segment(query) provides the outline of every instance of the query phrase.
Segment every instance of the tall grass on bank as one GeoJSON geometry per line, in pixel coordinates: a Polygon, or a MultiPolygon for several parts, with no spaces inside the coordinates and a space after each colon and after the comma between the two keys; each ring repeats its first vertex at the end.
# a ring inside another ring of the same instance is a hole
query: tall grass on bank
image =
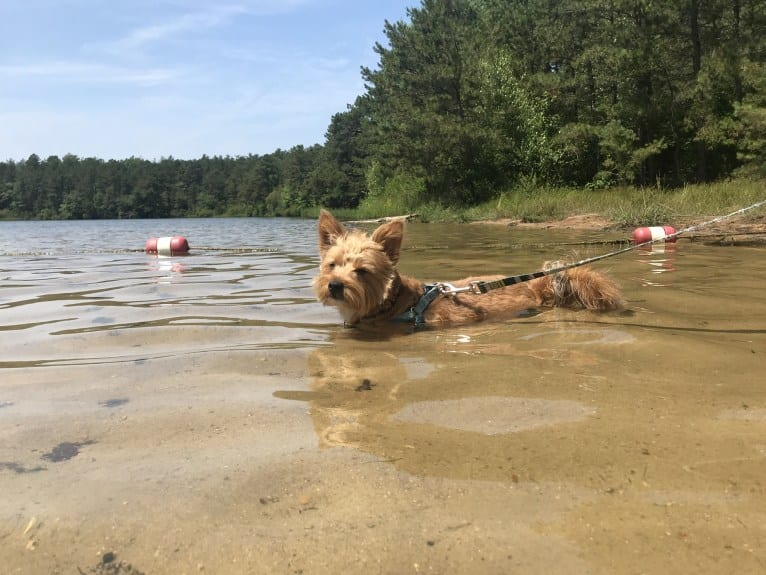
{"type": "MultiPolygon", "coordinates": [[[[733,180],[710,184],[691,185],[678,189],[665,190],[658,188],[616,188],[603,190],[539,187],[528,186],[502,193],[494,199],[477,206],[460,208],[447,207],[432,203],[413,207],[406,201],[399,203],[395,199],[367,198],[358,209],[336,211],[337,216],[346,219],[367,219],[415,213],[424,221],[476,221],[506,218],[530,222],[556,221],[574,215],[597,214],[614,222],[617,227],[625,228],[656,225],[679,225],[723,215],[766,199],[766,181],[733,180]]],[[[752,216],[764,215],[766,210],[755,211],[752,216]]],[[[316,213],[305,214],[314,217],[316,213]]]]}
{"type": "Polygon", "coordinates": [[[511,218],[529,222],[535,222],[562,219],[569,216],[595,213],[615,222],[616,226],[625,228],[647,225],[659,225],[697,220],[722,215],[757,202],[766,198],[766,183],[740,180],[700,185],[690,185],[679,189],[667,190],[655,188],[619,188],[604,190],[586,190],[566,188],[543,189],[536,193],[513,191],[503,194],[494,201],[466,210],[466,214],[470,220],[511,218]]]}

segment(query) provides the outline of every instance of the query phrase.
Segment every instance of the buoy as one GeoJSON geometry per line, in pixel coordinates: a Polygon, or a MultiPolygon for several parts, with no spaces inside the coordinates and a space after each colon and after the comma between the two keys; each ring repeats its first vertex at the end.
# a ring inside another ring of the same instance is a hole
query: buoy
{"type": "MultiPolygon", "coordinates": [[[[634,244],[639,244],[651,241],[658,241],[663,239],[670,235],[675,234],[676,230],[670,226],[655,226],[653,227],[639,227],[632,232],[631,239],[634,244]]],[[[667,242],[676,242],[677,238],[678,237],[674,236],[665,240],[667,242]]]]}
{"type": "Polygon", "coordinates": [[[187,255],[189,250],[189,245],[185,237],[181,236],[174,236],[172,237],[150,238],[146,241],[145,250],[146,254],[155,254],[161,256],[170,256],[187,255]]]}

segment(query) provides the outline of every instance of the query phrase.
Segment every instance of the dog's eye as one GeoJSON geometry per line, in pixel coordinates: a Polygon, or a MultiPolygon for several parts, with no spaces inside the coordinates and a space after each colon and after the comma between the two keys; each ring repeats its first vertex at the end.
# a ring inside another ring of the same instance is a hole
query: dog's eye
{"type": "Polygon", "coordinates": [[[328,269],[332,270],[333,269],[337,266],[336,265],[334,262],[331,262],[327,264],[328,269]]]}
{"type": "Polygon", "coordinates": [[[368,272],[366,269],[362,268],[359,268],[355,270],[355,273],[360,277],[364,277],[368,272]]]}

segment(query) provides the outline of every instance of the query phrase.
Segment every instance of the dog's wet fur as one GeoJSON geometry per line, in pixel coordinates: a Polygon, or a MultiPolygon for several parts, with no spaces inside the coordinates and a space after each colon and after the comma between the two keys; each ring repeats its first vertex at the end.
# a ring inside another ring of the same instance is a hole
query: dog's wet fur
{"type": "MultiPolygon", "coordinates": [[[[391,320],[400,316],[417,304],[426,289],[425,282],[400,274],[397,268],[404,234],[404,220],[398,219],[382,224],[369,235],[359,230],[346,228],[324,209],[320,215],[318,225],[321,261],[319,274],[313,283],[319,302],[337,308],[346,324],[391,320]]],[[[461,324],[484,320],[514,317],[531,308],[550,307],[583,308],[602,311],[619,310],[624,305],[620,290],[610,278],[587,267],[580,267],[480,294],[467,292],[451,295],[439,295],[423,313],[425,324],[461,324]]],[[[500,276],[468,277],[451,283],[458,287],[468,285],[470,281],[499,279],[500,276]]],[[[558,266],[560,262],[546,263],[547,268],[558,266]]]]}

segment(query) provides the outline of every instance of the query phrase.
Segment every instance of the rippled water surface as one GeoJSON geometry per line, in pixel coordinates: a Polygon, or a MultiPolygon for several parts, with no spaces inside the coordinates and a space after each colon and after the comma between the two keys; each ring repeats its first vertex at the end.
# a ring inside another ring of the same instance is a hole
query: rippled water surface
{"type": "Polygon", "coordinates": [[[309,288],[311,274],[316,267],[313,222],[289,220],[224,219],[218,220],[175,220],[51,222],[8,222],[0,224],[0,329],[7,340],[2,353],[4,367],[135,361],[165,355],[269,345],[296,345],[317,339],[316,324],[321,322],[309,288]],[[143,248],[146,238],[184,234],[192,246],[189,256],[168,258],[144,255],[143,248]],[[204,326],[213,337],[184,337],[189,326],[204,326]]]}
{"type": "MultiPolygon", "coordinates": [[[[715,247],[687,241],[627,253],[594,265],[622,285],[629,308],[620,314],[552,309],[510,321],[440,329],[344,330],[335,312],[316,303],[310,285],[317,265],[315,221],[282,219],[202,219],[80,222],[0,222],[0,562],[9,573],[181,573],[762,573],[766,567],[766,323],[766,249],[750,247],[715,247]],[[189,239],[191,255],[164,259],[142,253],[146,238],[179,234],[189,239]]],[[[490,225],[410,224],[400,268],[425,280],[450,280],[469,275],[530,273],[550,259],[591,257],[617,248],[625,233],[550,230],[525,231],[490,225]]]]}

